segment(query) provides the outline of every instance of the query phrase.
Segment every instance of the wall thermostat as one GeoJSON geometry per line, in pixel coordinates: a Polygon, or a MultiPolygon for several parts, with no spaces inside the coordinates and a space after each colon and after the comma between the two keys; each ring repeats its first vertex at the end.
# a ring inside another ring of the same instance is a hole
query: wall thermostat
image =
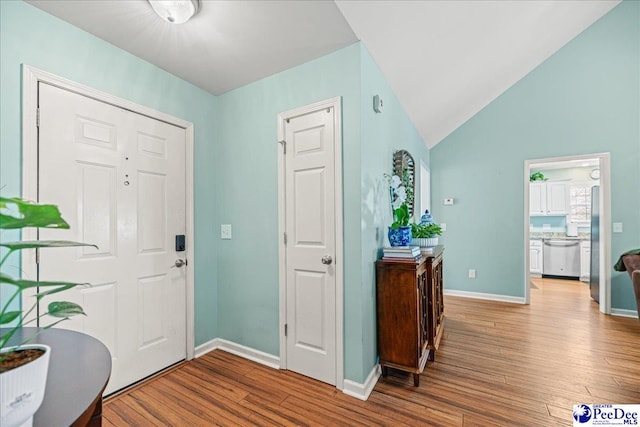
{"type": "Polygon", "coordinates": [[[375,95],[373,98],[373,109],[376,113],[380,113],[382,112],[383,102],[379,95],[375,95]]]}

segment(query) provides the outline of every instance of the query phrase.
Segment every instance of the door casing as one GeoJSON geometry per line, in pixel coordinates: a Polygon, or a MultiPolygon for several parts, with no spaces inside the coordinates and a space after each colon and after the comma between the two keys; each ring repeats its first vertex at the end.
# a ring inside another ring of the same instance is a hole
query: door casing
{"type": "MultiPolygon", "coordinates": [[[[185,157],[186,213],[187,249],[186,253],[189,263],[186,273],[186,354],[188,360],[194,358],[194,272],[195,268],[194,245],[194,200],[193,193],[194,127],[192,123],[112,95],[72,81],[28,65],[23,64],[22,129],[22,197],[28,200],[38,200],[38,132],[37,127],[38,83],[43,82],[99,101],[168,123],[181,128],[185,129],[186,137],[185,157]]],[[[28,277],[36,277],[35,251],[25,251],[22,255],[21,269],[28,277]]],[[[23,239],[37,240],[36,230],[26,228],[23,232],[23,239]]]]}
{"type": "Polygon", "coordinates": [[[342,150],[341,97],[336,97],[278,114],[277,120],[278,150],[278,173],[279,255],[279,307],[280,369],[287,369],[287,353],[285,333],[287,299],[286,294],[286,249],[284,241],[284,234],[286,230],[285,203],[286,186],[285,173],[285,159],[282,151],[285,137],[285,123],[287,119],[329,108],[333,108],[334,120],[334,128],[335,154],[334,158],[335,182],[334,194],[335,200],[335,276],[336,308],[335,312],[336,361],[336,388],[342,390],[344,386],[344,356],[343,333],[344,293],[343,281],[344,279],[343,232],[342,150]]]}
{"type": "Polygon", "coordinates": [[[530,244],[529,215],[530,209],[529,180],[531,165],[538,163],[549,163],[576,160],[598,159],[600,171],[600,186],[602,190],[600,194],[600,228],[601,232],[600,245],[600,296],[599,311],[605,314],[611,314],[611,271],[607,266],[611,266],[611,236],[609,230],[611,230],[611,195],[610,153],[601,153],[526,160],[524,164],[524,226],[525,258],[524,285],[524,304],[530,304],[530,265],[529,248],[530,244]]]}

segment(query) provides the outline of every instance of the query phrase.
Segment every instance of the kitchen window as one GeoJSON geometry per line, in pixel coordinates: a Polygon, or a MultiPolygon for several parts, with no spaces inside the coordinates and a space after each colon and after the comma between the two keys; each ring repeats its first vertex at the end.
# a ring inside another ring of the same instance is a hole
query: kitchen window
{"type": "Polygon", "coordinates": [[[590,223],[591,217],[591,188],[593,184],[589,183],[572,183],[569,190],[570,196],[568,222],[575,223],[590,223]]]}

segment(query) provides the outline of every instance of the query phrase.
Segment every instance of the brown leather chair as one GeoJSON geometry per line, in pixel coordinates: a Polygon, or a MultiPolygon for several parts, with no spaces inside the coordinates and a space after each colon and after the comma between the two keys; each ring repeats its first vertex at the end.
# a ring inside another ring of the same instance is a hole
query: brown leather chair
{"type": "Polygon", "coordinates": [[[639,320],[640,318],[640,255],[624,255],[622,259],[629,275],[631,277],[633,284],[638,312],[639,320]]]}

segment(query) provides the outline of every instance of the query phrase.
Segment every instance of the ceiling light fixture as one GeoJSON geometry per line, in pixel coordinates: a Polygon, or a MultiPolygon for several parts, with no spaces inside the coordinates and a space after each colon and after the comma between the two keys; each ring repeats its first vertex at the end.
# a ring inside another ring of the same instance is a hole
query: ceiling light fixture
{"type": "Polygon", "coordinates": [[[200,0],[148,0],[156,14],[166,21],[173,24],[181,24],[186,22],[195,15],[197,14],[200,8],[200,0]]]}

